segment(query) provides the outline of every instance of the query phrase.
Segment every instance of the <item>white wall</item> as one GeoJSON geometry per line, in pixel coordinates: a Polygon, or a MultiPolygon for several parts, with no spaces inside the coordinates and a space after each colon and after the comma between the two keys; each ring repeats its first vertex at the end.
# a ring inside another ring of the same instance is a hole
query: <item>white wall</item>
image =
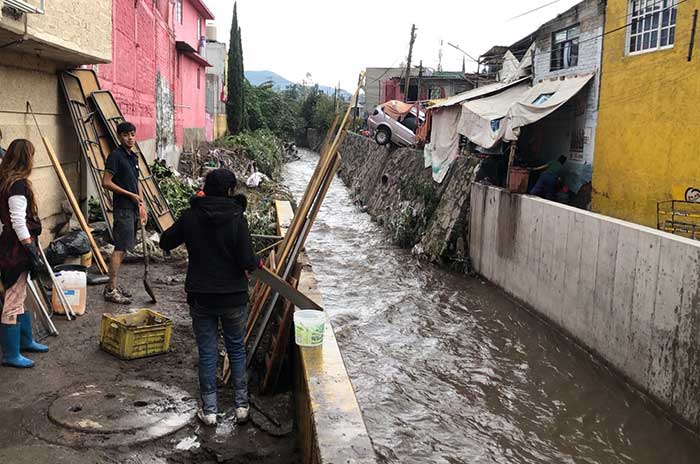
{"type": "Polygon", "coordinates": [[[471,197],[470,256],[476,271],[563,329],[585,346],[599,355],[633,382],[695,428],[700,430],[700,243],[633,224],[528,196],[510,194],[506,190],[473,183],[471,197]]]}

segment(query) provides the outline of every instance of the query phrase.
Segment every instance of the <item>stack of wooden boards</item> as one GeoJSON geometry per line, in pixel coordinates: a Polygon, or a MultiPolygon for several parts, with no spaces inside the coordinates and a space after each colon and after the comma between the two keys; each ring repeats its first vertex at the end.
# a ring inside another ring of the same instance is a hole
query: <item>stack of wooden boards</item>
{"type": "MultiPolygon", "coordinates": [[[[60,83],[80,145],[81,151],[89,168],[91,178],[99,196],[100,203],[110,235],[112,234],[113,218],[113,209],[111,196],[102,187],[102,179],[107,158],[110,153],[119,146],[116,127],[126,120],[111,92],[101,89],[97,76],[92,69],[76,69],[69,72],[61,72],[60,83]]],[[[151,172],[146,159],[137,144],[135,148],[139,158],[140,184],[147,207],[159,231],[163,232],[174,223],[174,218],[151,172]]]]}
{"type": "MultiPolygon", "coordinates": [[[[345,138],[350,122],[350,115],[364,78],[362,74],[356,91],[340,124],[337,116],[327,135],[321,150],[320,159],[302,198],[285,234],[283,230],[278,231],[284,238],[280,245],[269,257],[267,267],[296,288],[301,270],[298,258],[330,186],[341,163],[339,149],[345,138]]],[[[246,336],[247,356],[247,367],[250,367],[273,315],[278,309],[279,294],[266,285],[259,282],[252,291],[246,336]]],[[[273,334],[271,347],[266,357],[264,378],[262,387],[264,392],[274,389],[286,350],[292,325],[294,309],[290,302],[285,302],[281,307],[278,316],[277,332],[273,334]]],[[[224,362],[224,379],[228,381],[227,362],[224,362]]],[[[280,205],[277,205],[279,215],[280,205]]]]}

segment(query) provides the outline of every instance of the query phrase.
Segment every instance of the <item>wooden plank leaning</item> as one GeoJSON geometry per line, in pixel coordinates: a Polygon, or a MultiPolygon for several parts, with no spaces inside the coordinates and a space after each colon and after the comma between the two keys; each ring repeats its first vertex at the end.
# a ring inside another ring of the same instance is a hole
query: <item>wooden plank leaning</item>
{"type": "Polygon", "coordinates": [[[60,163],[49,141],[44,137],[32,108],[30,102],[27,102],[27,111],[31,113],[40,136],[42,140],[52,164],[75,215],[79,222],[81,227],[86,234],[89,240],[91,248],[95,257],[98,269],[102,274],[107,275],[108,269],[106,264],[99,248],[95,241],[90,228],[74,195],[60,163]]]}

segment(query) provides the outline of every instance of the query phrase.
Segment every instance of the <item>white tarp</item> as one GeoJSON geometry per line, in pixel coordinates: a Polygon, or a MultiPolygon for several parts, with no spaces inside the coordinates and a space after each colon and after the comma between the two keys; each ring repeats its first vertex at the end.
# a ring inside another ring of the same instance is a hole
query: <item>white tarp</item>
{"type": "Polygon", "coordinates": [[[461,103],[495,93],[514,85],[530,80],[530,75],[509,83],[499,82],[488,84],[453,96],[445,99],[440,100],[434,105],[429,108],[432,109],[447,107],[457,105],[461,103]]]}
{"type": "Polygon", "coordinates": [[[476,144],[485,148],[491,148],[502,140],[513,141],[518,139],[521,127],[534,123],[547,116],[558,109],[574,96],[589,82],[593,74],[577,77],[543,81],[531,87],[524,85],[513,86],[495,95],[463,103],[458,131],[476,144]]]}
{"type": "Polygon", "coordinates": [[[475,144],[488,149],[493,147],[504,138],[508,127],[506,118],[514,102],[519,100],[530,88],[527,82],[508,88],[493,96],[467,102],[461,105],[461,115],[458,125],[458,132],[466,137],[475,144]]]}
{"type": "Polygon", "coordinates": [[[519,128],[536,122],[557,110],[573,97],[593,78],[593,73],[581,76],[569,77],[565,79],[546,80],[536,84],[520,99],[514,103],[509,112],[507,132],[505,136],[505,140],[517,140],[519,136],[519,128]]]}
{"type": "Polygon", "coordinates": [[[461,114],[461,110],[460,106],[453,106],[433,111],[432,116],[431,142],[424,147],[424,165],[426,168],[431,167],[434,181],[441,183],[444,179],[453,161],[457,158],[459,149],[459,135],[457,131],[458,123],[461,114]]]}

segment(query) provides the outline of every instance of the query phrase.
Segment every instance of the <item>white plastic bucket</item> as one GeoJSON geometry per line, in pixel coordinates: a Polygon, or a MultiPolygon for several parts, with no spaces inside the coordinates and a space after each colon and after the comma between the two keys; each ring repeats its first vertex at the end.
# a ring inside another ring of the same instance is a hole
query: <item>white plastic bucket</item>
{"type": "Polygon", "coordinates": [[[294,313],[295,339],[297,345],[305,347],[313,347],[320,346],[323,342],[325,327],[326,316],[323,311],[313,310],[299,310],[294,313]]]}
{"type": "MultiPolygon", "coordinates": [[[[56,279],[63,289],[64,295],[73,312],[77,315],[81,315],[85,313],[86,308],[87,280],[87,276],[86,272],[78,271],[62,271],[56,273],[56,279]]],[[[63,309],[60,303],[55,286],[52,292],[52,304],[53,308],[56,313],[63,314],[63,309]]]]}

